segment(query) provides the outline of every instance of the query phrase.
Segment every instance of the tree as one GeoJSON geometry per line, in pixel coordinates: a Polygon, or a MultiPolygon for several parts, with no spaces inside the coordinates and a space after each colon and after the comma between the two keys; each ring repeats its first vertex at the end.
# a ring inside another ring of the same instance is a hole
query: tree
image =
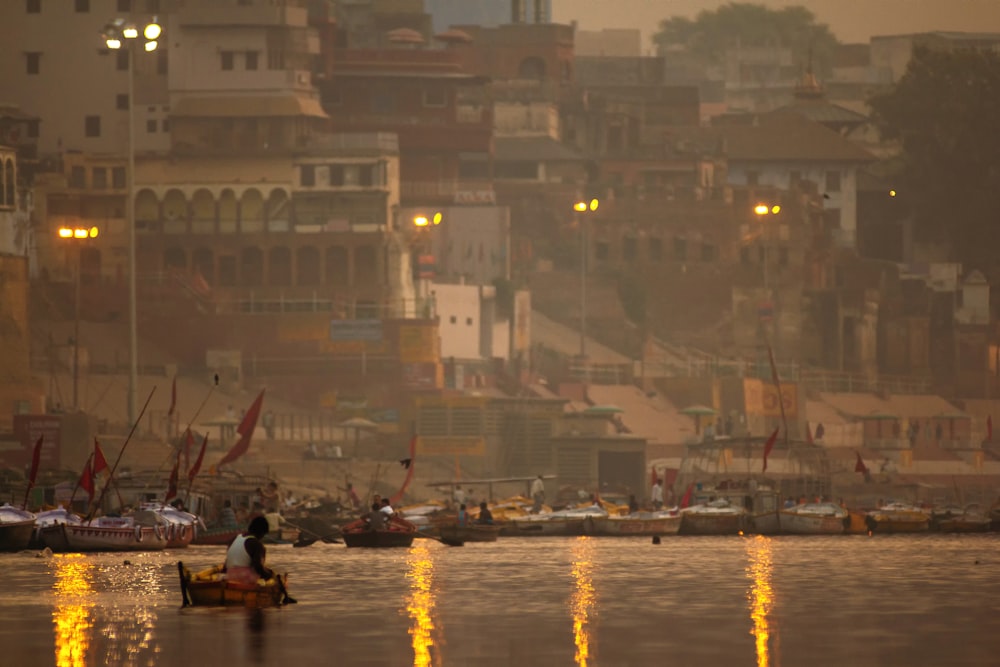
{"type": "Polygon", "coordinates": [[[839,42],[826,25],[817,23],[815,15],[805,7],[795,6],[772,10],[762,5],[746,3],[729,3],[713,11],[702,10],[694,20],[682,17],[675,17],[663,20],[660,25],[660,30],[653,38],[661,53],[679,49],[696,56],[709,63],[721,65],[728,50],[738,47],[777,47],[790,49],[796,62],[803,64],[811,61],[815,72],[822,74],[829,73],[833,53],[839,42]]]}
{"type": "Polygon", "coordinates": [[[883,137],[901,141],[903,151],[899,190],[906,195],[915,214],[916,233],[921,240],[950,242],[954,260],[962,262],[965,269],[977,268],[991,272],[997,264],[995,245],[995,225],[1000,219],[1000,134],[995,129],[1000,113],[1000,56],[992,52],[969,50],[946,52],[919,48],[914,51],[906,72],[894,89],[869,100],[883,137]]]}

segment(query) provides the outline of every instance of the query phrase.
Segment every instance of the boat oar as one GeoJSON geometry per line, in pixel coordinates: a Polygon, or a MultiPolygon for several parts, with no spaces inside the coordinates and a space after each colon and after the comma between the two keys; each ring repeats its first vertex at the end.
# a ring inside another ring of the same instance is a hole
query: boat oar
{"type": "Polygon", "coordinates": [[[336,532],[325,535],[321,535],[315,532],[297,525],[289,521],[285,520],[286,524],[299,531],[300,535],[297,541],[293,543],[293,547],[306,547],[311,545],[317,541],[323,541],[328,543],[341,544],[341,540],[334,539],[341,534],[339,530],[336,532]],[[307,537],[303,538],[301,533],[308,533],[312,538],[307,537]]]}
{"type": "Polygon", "coordinates": [[[297,600],[293,598],[288,594],[284,581],[287,575],[281,575],[275,574],[275,577],[279,590],[283,594],[282,604],[296,604],[297,600]]]}

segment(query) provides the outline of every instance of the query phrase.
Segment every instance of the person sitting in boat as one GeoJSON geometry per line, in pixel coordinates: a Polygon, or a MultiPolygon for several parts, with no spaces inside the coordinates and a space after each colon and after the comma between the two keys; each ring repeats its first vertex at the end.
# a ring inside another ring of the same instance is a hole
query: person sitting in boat
{"type": "Polygon", "coordinates": [[[256,584],[258,579],[270,579],[274,577],[274,572],[264,564],[266,556],[266,550],[261,540],[268,533],[268,521],[262,516],[258,516],[251,521],[246,532],[234,539],[227,552],[224,568],[227,580],[250,584],[256,584]]]}
{"type": "Polygon", "coordinates": [[[480,503],[480,510],[477,522],[478,524],[487,525],[493,525],[494,523],[493,516],[485,501],[480,503]]]}
{"type": "Polygon", "coordinates": [[[233,529],[238,527],[238,524],[236,514],[232,507],[231,501],[227,499],[223,502],[223,507],[219,515],[218,520],[220,527],[233,529]]]}
{"type": "Polygon", "coordinates": [[[377,502],[373,502],[371,506],[371,510],[366,518],[370,530],[381,530],[385,529],[388,517],[385,513],[381,511],[381,505],[377,502]]]}
{"type": "Polygon", "coordinates": [[[463,527],[467,525],[468,521],[468,515],[467,510],[465,504],[461,504],[458,511],[457,518],[457,525],[463,527]]]}
{"type": "Polygon", "coordinates": [[[391,506],[390,502],[388,498],[383,498],[381,501],[380,513],[381,512],[385,515],[387,519],[391,517],[395,514],[395,510],[391,506]]]}

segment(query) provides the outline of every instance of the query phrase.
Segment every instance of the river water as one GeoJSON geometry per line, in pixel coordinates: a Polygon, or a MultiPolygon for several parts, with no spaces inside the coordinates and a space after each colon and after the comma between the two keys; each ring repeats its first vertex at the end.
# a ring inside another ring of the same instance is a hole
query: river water
{"type": "Polygon", "coordinates": [[[298,549],[282,545],[268,547],[268,563],[290,573],[289,590],[300,604],[254,612],[241,609],[181,609],[176,560],[198,570],[222,559],[221,547],[199,547],[156,553],[39,556],[36,552],[0,555],[6,581],[0,600],[0,666],[198,665],[531,666],[755,666],[1000,665],[1000,534],[968,535],[797,537],[670,537],[658,545],[645,538],[513,538],[457,548],[419,539],[412,548],[376,551],[321,544],[298,549]]]}

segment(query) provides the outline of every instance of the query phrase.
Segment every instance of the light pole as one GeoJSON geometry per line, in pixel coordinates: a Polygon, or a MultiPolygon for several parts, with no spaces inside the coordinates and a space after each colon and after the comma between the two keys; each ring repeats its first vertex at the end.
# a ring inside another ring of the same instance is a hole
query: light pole
{"type": "Polygon", "coordinates": [[[586,284],[587,256],[587,246],[586,225],[583,214],[589,212],[596,212],[599,206],[599,201],[596,197],[587,201],[582,199],[574,203],[573,208],[576,213],[576,220],[580,230],[580,339],[579,344],[581,361],[586,358],[586,284]]]}
{"type": "Polygon", "coordinates": [[[760,232],[763,243],[764,256],[763,257],[763,280],[765,292],[769,292],[769,275],[768,271],[769,257],[769,247],[767,229],[764,225],[766,225],[766,216],[771,215],[777,215],[781,210],[780,205],[776,204],[771,205],[764,203],[758,203],[754,208],[754,212],[762,226],[760,232]]]}
{"type": "Polygon", "coordinates": [[[426,287],[426,279],[432,275],[432,269],[425,268],[421,263],[424,259],[424,255],[428,248],[433,252],[430,234],[432,228],[441,224],[444,215],[440,212],[432,213],[416,213],[412,219],[414,231],[414,247],[416,251],[416,270],[418,293],[418,297],[426,300],[421,306],[428,311],[428,316],[433,315],[427,308],[426,298],[429,291],[426,287]]]}
{"type": "MultiPolygon", "coordinates": [[[[106,25],[102,35],[107,47],[112,50],[127,49],[128,107],[128,134],[126,180],[126,218],[128,261],[129,343],[129,372],[127,406],[128,421],[130,425],[135,423],[137,411],[138,357],[137,340],[136,249],[135,224],[135,138],[134,63],[137,43],[139,43],[140,31],[137,26],[119,18],[106,25]]],[[[146,52],[156,51],[162,30],[155,19],[144,26],[141,32],[143,48],[146,52]]]]}
{"type": "Polygon", "coordinates": [[[79,407],[78,394],[78,386],[79,368],[78,359],[79,353],[80,309],[80,300],[82,261],[82,242],[90,238],[97,238],[99,229],[95,226],[88,228],[78,228],[62,227],[57,231],[60,238],[76,240],[76,268],[75,275],[73,355],[72,375],[73,379],[73,409],[77,411],[79,407]]]}

